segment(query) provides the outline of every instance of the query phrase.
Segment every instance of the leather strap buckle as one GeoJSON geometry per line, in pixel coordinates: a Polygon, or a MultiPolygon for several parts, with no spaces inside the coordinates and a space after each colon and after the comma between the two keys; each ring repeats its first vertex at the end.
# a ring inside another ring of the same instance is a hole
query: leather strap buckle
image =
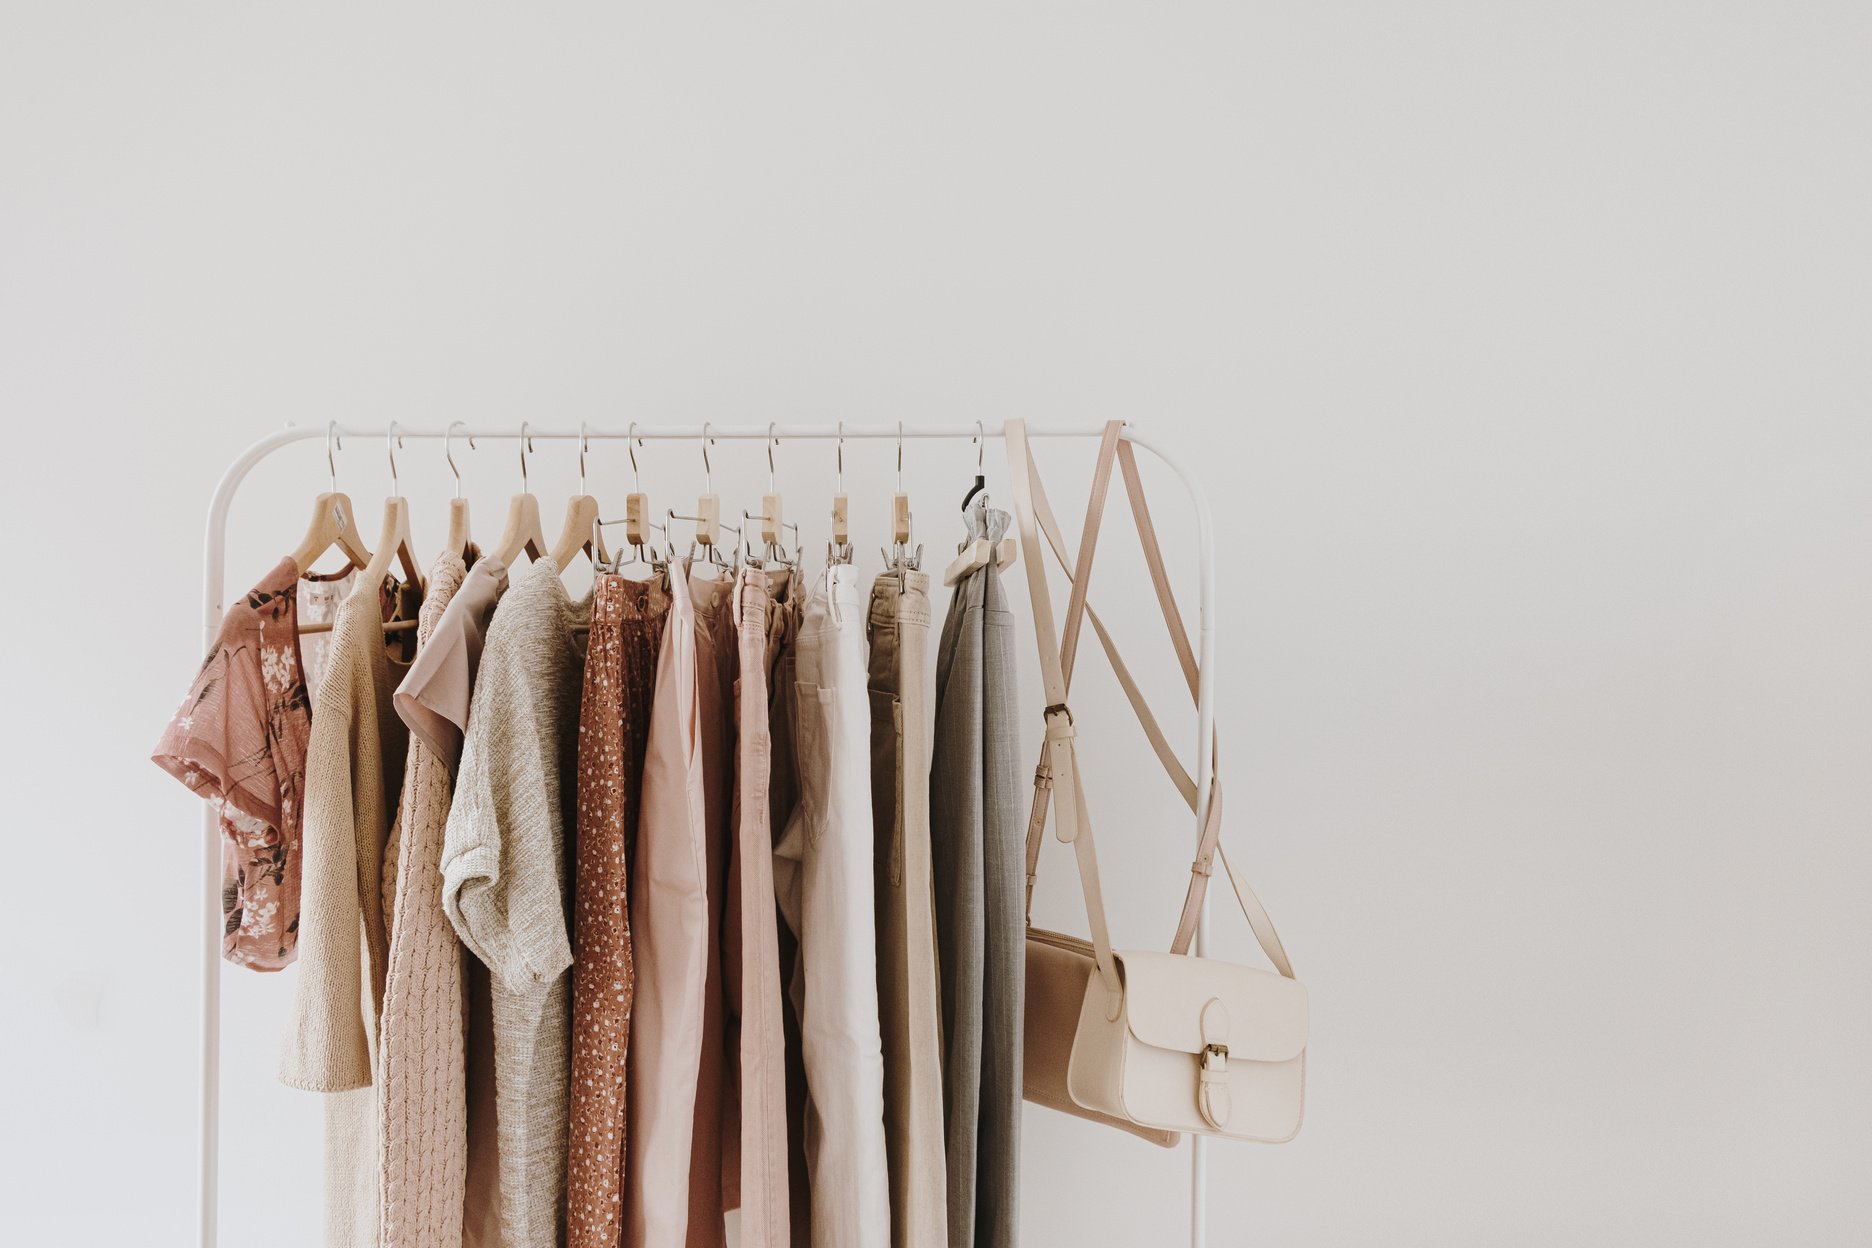
{"type": "Polygon", "coordinates": [[[1072,713],[1067,703],[1062,703],[1049,704],[1044,710],[1044,715],[1049,718],[1057,714],[1064,714],[1069,724],[1074,722],[1072,713]]]}
{"type": "Polygon", "coordinates": [[[1225,1129],[1231,1115],[1231,1100],[1227,1065],[1228,1049],[1227,1044],[1211,1042],[1206,1044],[1201,1054],[1197,1102],[1200,1113],[1209,1125],[1219,1131],[1225,1129]]]}

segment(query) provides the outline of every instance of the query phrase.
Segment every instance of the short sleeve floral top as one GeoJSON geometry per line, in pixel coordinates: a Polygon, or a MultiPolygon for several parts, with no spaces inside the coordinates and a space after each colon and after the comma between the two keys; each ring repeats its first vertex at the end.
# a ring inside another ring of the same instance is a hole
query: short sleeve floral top
{"type": "Polygon", "coordinates": [[[222,833],[224,958],[263,972],[282,969],[295,959],[299,918],[301,828],[306,750],[310,733],[311,699],[299,642],[301,587],[311,592],[304,616],[329,615],[330,605],[346,592],[355,573],[301,578],[292,559],[284,559],[240,601],[228,608],[215,644],[154,750],[153,760],[214,806],[222,833]]]}

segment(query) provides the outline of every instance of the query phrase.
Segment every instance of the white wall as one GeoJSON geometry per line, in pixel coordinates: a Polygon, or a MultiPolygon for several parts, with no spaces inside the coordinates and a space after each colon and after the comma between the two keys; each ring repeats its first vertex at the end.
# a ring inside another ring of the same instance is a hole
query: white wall
{"type": "MultiPolygon", "coordinates": [[[[196,663],[199,521],[222,464],[281,422],[937,420],[1135,421],[1200,465],[1226,528],[1221,661],[1230,836],[1280,923],[1315,1003],[1308,1127],[1292,1146],[1215,1150],[1217,1245],[1854,1244],[1872,1236],[1872,956],[1865,885],[1872,866],[1872,401],[1868,14],[1862,5],[1652,3],[1002,6],[991,12],[696,6],[627,18],[598,5],[487,9],[9,3],[0,18],[0,521],[14,538],[0,643],[0,778],[9,861],[0,917],[0,1241],[186,1244],[191,1218],[197,807],[143,758],[196,663]]],[[[228,973],[225,1243],[295,1245],[316,1240],[316,1114],[270,1075],[290,978],[228,973]]],[[[1038,1110],[1026,1117],[1026,1243],[1178,1243],[1185,1160],[1038,1110]]],[[[1089,659],[1081,693],[1121,944],[1165,939],[1187,848],[1106,671],[1089,659]]],[[[325,460],[307,444],[259,470],[235,507],[230,578],[245,585],[297,538],[325,460]]],[[[1119,536],[1099,572],[1099,595],[1171,711],[1179,699],[1130,541],[1119,536]]],[[[912,448],[906,470],[932,550],[950,542],[973,457],[960,445],[912,448]]],[[[511,441],[465,457],[480,524],[493,528],[515,474],[511,441]]],[[[438,541],[447,480],[434,445],[405,458],[425,550],[438,541]]],[[[848,451],[867,557],[879,540],[888,449],[848,451]]],[[[797,513],[817,511],[831,484],[826,449],[787,446],[781,482],[797,513]]],[[[386,486],[381,445],[350,443],[338,466],[368,513],[386,486]]],[[[663,498],[697,491],[695,450],[652,447],[646,481],[663,498]]],[[[1051,852],[1039,917],[1079,924],[1067,857],[1051,852]]],[[[723,449],[722,490],[748,502],[764,477],[757,448],[723,449]]],[[[617,507],[628,469],[615,443],[593,452],[597,491],[617,507]]],[[[555,514],[573,456],[542,447],[535,482],[555,514]]],[[[1047,447],[1062,496],[1083,488],[1086,451],[1047,447]]],[[[1217,952],[1250,957],[1241,923],[1221,915],[1217,952]]],[[[1156,477],[1171,539],[1187,540],[1187,516],[1156,477]]]]}

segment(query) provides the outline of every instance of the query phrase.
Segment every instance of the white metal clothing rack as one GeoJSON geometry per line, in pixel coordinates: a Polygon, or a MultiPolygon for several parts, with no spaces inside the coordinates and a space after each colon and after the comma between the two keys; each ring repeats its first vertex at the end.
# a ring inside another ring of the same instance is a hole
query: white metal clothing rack
{"type": "MultiPolygon", "coordinates": [[[[198,1236],[200,1248],[216,1248],[218,1236],[221,939],[222,935],[220,833],[212,808],[203,815],[201,918],[202,922],[199,1102],[198,1236]]],[[[883,440],[1000,438],[1002,430],[975,424],[936,427],[716,426],[553,429],[526,427],[526,436],[538,440],[701,440],[706,435],[717,440],[883,440]]],[[[1195,752],[1198,801],[1193,827],[1199,836],[1209,805],[1213,711],[1215,614],[1213,533],[1209,505],[1199,482],[1184,465],[1127,427],[1123,437],[1156,455],[1182,479],[1196,512],[1200,569],[1198,721],[1195,752]]],[[[293,443],[327,438],[327,427],[289,427],[256,441],[225,470],[214,492],[207,517],[203,558],[203,649],[213,647],[223,614],[227,517],[234,496],[251,469],[274,452],[293,443]]],[[[1191,1138],[1190,1243],[1195,1248],[1206,1246],[1207,1140],[1194,1134],[1191,1138]]],[[[1099,438],[1102,427],[1028,430],[1030,438],[1099,438]]],[[[459,435],[482,439],[520,438],[519,428],[457,428],[459,435]]],[[[398,427],[393,432],[403,439],[442,439],[448,431],[398,427]]],[[[359,438],[391,436],[390,428],[337,428],[338,435],[359,438]]],[[[1196,953],[1203,953],[1208,933],[1208,909],[1205,897],[1195,939],[1196,953]]]]}

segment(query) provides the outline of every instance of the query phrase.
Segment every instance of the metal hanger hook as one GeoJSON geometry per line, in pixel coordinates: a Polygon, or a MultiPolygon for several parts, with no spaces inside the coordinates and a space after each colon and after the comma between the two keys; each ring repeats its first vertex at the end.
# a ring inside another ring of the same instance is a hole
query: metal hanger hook
{"type": "Polygon", "coordinates": [[[529,455],[532,450],[532,441],[529,431],[530,422],[522,421],[519,438],[520,445],[519,449],[523,483],[523,493],[530,493],[529,466],[528,461],[529,455]]]}
{"type": "Polygon", "coordinates": [[[896,491],[902,494],[903,444],[903,422],[899,421],[897,427],[896,485],[896,491]]]}
{"type": "Polygon", "coordinates": [[[633,473],[633,492],[641,493],[640,475],[636,452],[641,441],[636,434],[637,422],[631,421],[627,433],[627,446],[633,473]]]}
{"type": "Polygon", "coordinates": [[[985,451],[985,438],[982,421],[976,421],[977,429],[975,440],[978,450],[978,461],[977,466],[979,476],[983,470],[985,451]]]}
{"type": "Polygon", "coordinates": [[[390,421],[386,438],[392,485],[391,493],[393,497],[399,494],[400,486],[396,455],[397,450],[401,448],[402,440],[396,421],[390,421]]]}
{"type": "Polygon", "coordinates": [[[342,442],[338,434],[338,426],[336,421],[328,422],[327,443],[328,468],[330,476],[331,492],[336,493],[336,482],[334,449],[342,449],[342,442]]]}
{"type": "Polygon", "coordinates": [[[842,420],[837,423],[837,482],[835,493],[843,494],[843,447],[844,441],[843,424],[842,420]]]}
{"type": "Polygon", "coordinates": [[[769,493],[775,492],[775,450],[778,444],[778,439],[775,433],[776,423],[771,421],[768,428],[767,456],[769,467],[769,493]]]}
{"type": "MultiPolygon", "coordinates": [[[[453,430],[458,426],[466,426],[466,421],[458,420],[450,423],[445,433],[445,458],[449,467],[455,478],[456,485],[455,498],[460,499],[462,495],[462,478],[458,467],[453,458],[452,449],[453,430]]],[[[476,449],[472,433],[468,435],[469,450],[476,449]]]]}
{"type": "Polygon", "coordinates": [[[712,494],[713,490],[712,479],[712,466],[709,453],[709,447],[714,444],[715,440],[711,432],[711,423],[706,421],[703,426],[702,445],[702,455],[705,467],[705,476],[707,484],[706,492],[712,494]]]}
{"type": "Polygon", "coordinates": [[[579,494],[583,496],[586,492],[586,457],[588,446],[587,421],[580,421],[579,473],[579,494]]]}

